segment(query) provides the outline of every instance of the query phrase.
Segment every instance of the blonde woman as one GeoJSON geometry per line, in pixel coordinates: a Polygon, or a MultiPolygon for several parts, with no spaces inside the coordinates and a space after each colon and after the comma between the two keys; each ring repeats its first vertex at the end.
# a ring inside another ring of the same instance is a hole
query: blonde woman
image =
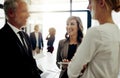
{"type": "Polygon", "coordinates": [[[54,49],[54,46],[53,46],[55,39],[56,29],[54,27],[50,27],[52,28],[49,28],[49,33],[46,38],[47,42],[47,52],[53,53],[54,49]]]}
{"type": "Polygon", "coordinates": [[[98,26],[93,27],[89,29],[88,30],[80,46],[78,47],[76,52],[74,56],[68,66],[68,74],[69,78],[78,78],[78,75],[79,77],[81,71],[85,68],[85,69],[82,76],[79,78],[118,78],[119,69],[120,65],[120,31],[118,27],[114,22],[112,18],[112,12],[113,10],[117,12],[120,11],[120,0],[89,0],[88,10],[89,9],[90,9],[92,16],[92,18],[98,20],[100,25],[98,26]]]}

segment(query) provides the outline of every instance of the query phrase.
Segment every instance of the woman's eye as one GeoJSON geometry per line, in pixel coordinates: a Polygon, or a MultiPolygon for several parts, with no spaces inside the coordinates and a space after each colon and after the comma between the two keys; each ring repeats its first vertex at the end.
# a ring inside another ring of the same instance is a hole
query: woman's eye
{"type": "Polygon", "coordinates": [[[76,25],[73,23],[69,24],[72,25],[76,25]]]}

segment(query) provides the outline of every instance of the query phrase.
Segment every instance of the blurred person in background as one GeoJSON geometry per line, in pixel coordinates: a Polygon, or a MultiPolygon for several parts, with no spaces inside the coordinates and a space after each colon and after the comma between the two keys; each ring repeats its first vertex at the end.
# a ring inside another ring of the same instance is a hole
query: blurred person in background
{"type": "Polygon", "coordinates": [[[44,44],[42,34],[40,31],[39,25],[35,25],[34,27],[34,31],[30,33],[30,39],[32,44],[33,54],[33,55],[38,54],[43,50],[44,44]]]}
{"type": "Polygon", "coordinates": [[[47,52],[53,53],[54,49],[54,46],[53,46],[55,39],[56,29],[52,27],[50,28],[49,29],[49,33],[46,38],[47,42],[47,52]]]}

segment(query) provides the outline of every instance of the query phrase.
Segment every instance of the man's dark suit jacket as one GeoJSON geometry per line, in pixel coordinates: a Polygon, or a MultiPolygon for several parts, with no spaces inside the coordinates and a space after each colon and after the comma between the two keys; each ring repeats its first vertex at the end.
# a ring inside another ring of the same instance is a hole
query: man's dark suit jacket
{"type": "MultiPolygon", "coordinates": [[[[31,32],[30,34],[30,38],[32,45],[33,50],[35,50],[37,41],[36,42],[35,32],[31,32]]],[[[38,46],[40,50],[42,47],[44,47],[43,39],[42,34],[40,31],[38,34],[38,46]]]]}
{"type": "Polygon", "coordinates": [[[0,34],[0,55],[1,53],[0,59],[1,57],[0,66],[1,76],[0,78],[9,78],[7,77],[12,78],[41,78],[40,75],[40,69],[38,69],[36,62],[32,55],[32,51],[30,41],[27,34],[25,32],[24,36],[25,35],[28,47],[28,49],[26,52],[25,50],[16,34],[14,32],[7,23],[6,23],[4,27],[2,29],[1,27],[0,34]]]}

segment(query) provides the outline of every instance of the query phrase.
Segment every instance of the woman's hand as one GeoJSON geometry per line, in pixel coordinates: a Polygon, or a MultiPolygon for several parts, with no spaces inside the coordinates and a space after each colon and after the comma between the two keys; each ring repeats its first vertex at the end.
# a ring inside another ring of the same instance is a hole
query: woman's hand
{"type": "Polygon", "coordinates": [[[71,62],[67,59],[63,59],[62,62],[67,62],[63,64],[62,63],[62,67],[63,71],[65,69],[67,69],[68,64],[66,63],[71,62]]]}
{"type": "Polygon", "coordinates": [[[84,72],[88,66],[88,62],[87,64],[83,65],[83,70],[82,68],[81,73],[85,73],[84,72]]]}

